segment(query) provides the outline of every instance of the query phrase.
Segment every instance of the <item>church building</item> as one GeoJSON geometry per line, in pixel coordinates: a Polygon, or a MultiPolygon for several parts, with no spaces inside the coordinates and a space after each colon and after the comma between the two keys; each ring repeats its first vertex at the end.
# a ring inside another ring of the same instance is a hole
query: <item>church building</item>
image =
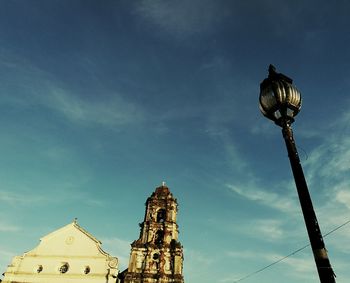
{"type": "Polygon", "coordinates": [[[4,274],[3,283],[94,283],[184,283],[183,273],[183,248],[178,239],[178,226],[176,222],[178,207],[177,201],[173,196],[168,187],[163,182],[162,186],[158,187],[147,200],[144,221],[140,225],[140,237],[132,243],[128,267],[124,272],[119,272],[117,257],[113,257],[101,249],[101,242],[84,229],[75,221],[43,237],[37,247],[32,250],[14,258],[4,274]]]}
{"type": "Polygon", "coordinates": [[[176,222],[178,205],[176,200],[170,192],[168,187],[164,184],[157,188],[147,200],[144,220],[140,225],[140,235],[138,239],[131,244],[131,251],[128,269],[120,274],[121,282],[126,283],[184,283],[182,272],[183,268],[183,250],[182,246],[178,240],[178,226],[176,222]]]}
{"type": "Polygon", "coordinates": [[[102,250],[100,241],[78,225],[77,220],[41,238],[40,243],[36,248],[19,256],[14,257],[4,275],[3,283],[22,283],[26,282],[31,283],[84,283],[108,283],[115,282],[119,272],[118,267],[118,259],[109,255],[109,254],[102,250]]]}

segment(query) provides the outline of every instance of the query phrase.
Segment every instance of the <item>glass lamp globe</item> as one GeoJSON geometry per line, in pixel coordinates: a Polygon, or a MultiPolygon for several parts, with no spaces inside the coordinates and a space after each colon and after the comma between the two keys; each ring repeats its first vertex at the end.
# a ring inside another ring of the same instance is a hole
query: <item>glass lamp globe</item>
{"type": "Polygon", "coordinates": [[[297,89],[292,83],[292,79],[280,73],[277,73],[274,66],[270,65],[269,70],[269,76],[260,84],[260,88],[259,107],[263,115],[273,121],[278,125],[282,127],[285,123],[290,124],[294,122],[294,118],[300,110],[302,101],[300,92],[297,89]]]}

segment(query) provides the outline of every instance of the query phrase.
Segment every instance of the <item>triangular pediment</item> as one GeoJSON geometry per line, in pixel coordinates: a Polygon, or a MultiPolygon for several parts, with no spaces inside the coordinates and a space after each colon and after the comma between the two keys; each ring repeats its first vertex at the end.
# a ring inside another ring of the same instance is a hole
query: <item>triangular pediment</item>
{"type": "Polygon", "coordinates": [[[73,256],[77,257],[82,256],[106,256],[107,254],[101,248],[101,242],[80,226],[75,221],[45,236],[40,239],[40,244],[34,249],[25,254],[27,255],[56,256],[73,256]]]}

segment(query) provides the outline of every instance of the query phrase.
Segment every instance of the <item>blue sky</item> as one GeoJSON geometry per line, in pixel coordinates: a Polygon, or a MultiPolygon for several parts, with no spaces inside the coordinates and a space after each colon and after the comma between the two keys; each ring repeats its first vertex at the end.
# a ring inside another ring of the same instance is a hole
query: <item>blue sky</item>
{"type": "MultiPolygon", "coordinates": [[[[176,1],[148,0],[82,1],[9,0],[0,2],[0,267],[3,272],[11,258],[35,247],[39,238],[77,218],[81,226],[101,240],[106,251],[120,258],[121,269],[126,268],[130,243],[138,237],[146,199],[164,180],[179,201],[180,240],[185,248],[184,274],[186,283],[230,283],[279,259],[309,243],[280,129],[262,116],[258,108],[259,84],[267,75],[268,64],[272,63],[281,72],[293,78],[303,97],[303,107],[293,127],[304,170],[322,231],[326,233],[350,219],[350,102],[348,96],[350,85],[350,40],[348,12],[350,5],[347,1],[277,1],[180,0],[176,1]]],[[[266,270],[241,282],[295,282],[306,283],[319,282],[310,247],[266,270]]],[[[350,224],[325,238],[331,262],[338,277],[337,283],[346,283],[350,277],[350,224]]]]}

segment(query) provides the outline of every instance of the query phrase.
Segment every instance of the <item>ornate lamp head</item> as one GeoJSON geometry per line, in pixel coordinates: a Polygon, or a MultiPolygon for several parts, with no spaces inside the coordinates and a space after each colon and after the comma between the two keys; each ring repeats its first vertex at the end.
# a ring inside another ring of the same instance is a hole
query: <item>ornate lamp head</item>
{"type": "Polygon", "coordinates": [[[276,73],[276,69],[273,65],[269,65],[269,76],[260,84],[260,88],[259,107],[263,115],[273,121],[278,125],[282,127],[286,123],[290,124],[294,122],[294,118],[300,110],[302,101],[300,92],[297,89],[292,83],[292,79],[280,73],[276,73]]]}

